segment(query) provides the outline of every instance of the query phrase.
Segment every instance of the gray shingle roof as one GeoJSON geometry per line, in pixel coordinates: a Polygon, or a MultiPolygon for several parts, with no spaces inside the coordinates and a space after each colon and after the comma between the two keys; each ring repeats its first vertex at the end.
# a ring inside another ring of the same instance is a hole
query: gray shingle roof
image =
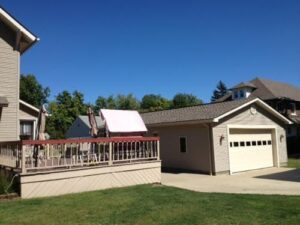
{"type": "MultiPolygon", "coordinates": [[[[95,116],[98,128],[103,128],[105,126],[105,122],[102,120],[100,116],[95,116]]],[[[90,125],[89,121],[88,116],[83,115],[79,115],[81,116],[77,116],[89,127],[90,127],[90,125]]]]}
{"type": "Polygon", "coordinates": [[[9,103],[6,97],[0,96],[0,106],[8,106],[9,103]]]}
{"type": "Polygon", "coordinates": [[[182,122],[196,121],[207,120],[211,120],[224,114],[244,104],[249,101],[253,100],[253,98],[246,99],[234,101],[229,101],[225,102],[217,103],[204,104],[195,106],[176,109],[166,110],[154,112],[145,113],[141,114],[142,117],[146,125],[157,124],[167,123],[182,122]]]}

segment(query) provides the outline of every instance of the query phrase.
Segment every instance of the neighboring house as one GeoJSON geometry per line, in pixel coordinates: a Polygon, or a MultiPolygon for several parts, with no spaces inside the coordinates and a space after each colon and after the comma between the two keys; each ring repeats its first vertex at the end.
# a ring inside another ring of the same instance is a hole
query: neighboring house
{"type": "Polygon", "coordinates": [[[19,100],[19,112],[20,130],[20,134],[19,132],[20,139],[25,140],[34,140],[36,135],[36,131],[38,118],[39,114],[39,109],[21,100],[19,100]]]}
{"type": "Polygon", "coordinates": [[[20,131],[20,114],[19,91],[20,69],[20,56],[30,48],[38,39],[35,35],[34,35],[18,21],[10,15],[2,8],[0,6],[0,82],[0,141],[13,141],[19,139],[20,131]]]}
{"type": "Polygon", "coordinates": [[[231,88],[231,92],[222,98],[217,100],[217,102],[228,101],[240,99],[244,99],[250,97],[257,97],[263,100],[268,104],[275,109],[280,113],[293,122],[293,124],[289,125],[286,130],[287,134],[288,148],[291,153],[296,150],[300,148],[300,88],[286,83],[276,82],[274,81],[257,78],[248,82],[243,82],[231,88]]]}
{"type": "Polygon", "coordinates": [[[142,117],[149,130],[149,135],[156,135],[160,137],[162,167],[196,171],[213,174],[231,173],[269,167],[285,165],[287,161],[285,126],[291,122],[267,104],[258,98],[207,104],[197,106],[146,113],[142,114],[142,117]]]}
{"type": "MultiPolygon", "coordinates": [[[[79,115],[70,127],[66,133],[66,138],[86,138],[91,137],[90,132],[91,127],[90,125],[88,116],[83,115],[79,115]]],[[[105,136],[103,130],[105,126],[103,121],[100,116],[95,116],[98,128],[101,131],[102,135],[100,136],[105,136]]]]}
{"type": "MultiPolygon", "coordinates": [[[[115,110],[101,109],[99,113],[101,115],[95,117],[96,121],[99,131],[99,136],[102,137],[128,136],[142,136],[147,133],[147,129],[140,115],[137,111],[129,110],[115,110]]],[[[88,116],[81,115],[77,117],[66,133],[66,138],[82,138],[91,137],[90,132],[91,127],[90,125],[88,116]]]]}

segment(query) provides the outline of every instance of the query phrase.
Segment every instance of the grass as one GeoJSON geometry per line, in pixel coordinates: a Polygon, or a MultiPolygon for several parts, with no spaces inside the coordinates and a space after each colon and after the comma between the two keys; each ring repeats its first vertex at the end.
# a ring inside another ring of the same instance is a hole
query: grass
{"type": "Polygon", "coordinates": [[[251,224],[255,225],[262,224],[299,224],[300,218],[300,197],[227,194],[200,193],[163,186],[142,185],[133,187],[124,188],[69,195],[58,197],[27,200],[18,200],[6,202],[0,202],[0,224],[39,224],[43,225],[58,224],[83,224],[101,224],[105,225],[112,224],[120,225],[149,224],[169,224],[174,225],[193,224],[207,224],[211,225],[218,224],[251,224]]]}
{"type": "Polygon", "coordinates": [[[300,168],[300,158],[295,158],[297,157],[293,158],[289,158],[288,160],[288,164],[287,167],[294,168],[300,168]]]}
{"type": "Polygon", "coordinates": [[[11,193],[13,192],[17,192],[17,186],[16,182],[13,182],[11,185],[11,178],[9,179],[4,176],[0,174],[0,195],[3,194],[11,193]]]}

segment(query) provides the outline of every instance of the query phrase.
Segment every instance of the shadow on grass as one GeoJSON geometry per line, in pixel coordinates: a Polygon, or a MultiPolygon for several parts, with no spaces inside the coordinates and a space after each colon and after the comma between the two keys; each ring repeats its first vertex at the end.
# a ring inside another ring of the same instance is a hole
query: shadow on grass
{"type": "Polygon", "coordinates": [[[260,176],[256,176],[255,178],[266,179],[278,180],[283,181],[300,182],[300,169],[293,169],[288,171],[276,173],[265,175],[260,176]]]}

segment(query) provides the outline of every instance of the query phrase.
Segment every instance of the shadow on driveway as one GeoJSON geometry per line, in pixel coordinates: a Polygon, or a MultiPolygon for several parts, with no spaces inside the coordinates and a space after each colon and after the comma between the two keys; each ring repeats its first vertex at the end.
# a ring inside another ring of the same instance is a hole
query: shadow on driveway
{"type": "Polygon", "coordinates": [[[266,175],[256,176],[253,178],[268,179],[284,181],[299,182],[300,182],[300,169],[293,169],[295,170],[291,170],[277,173],[268,174],[266,175]]]}

